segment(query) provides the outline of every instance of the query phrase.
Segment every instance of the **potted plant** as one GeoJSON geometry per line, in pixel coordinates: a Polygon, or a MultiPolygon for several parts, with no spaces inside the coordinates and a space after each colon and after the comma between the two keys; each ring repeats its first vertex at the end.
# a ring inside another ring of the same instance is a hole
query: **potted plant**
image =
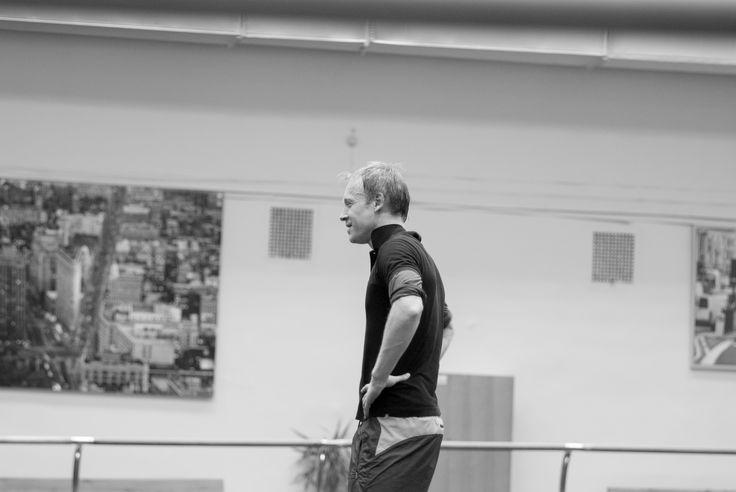
{"type": "MultiPolygon", "coordinates": [[[[339,446],[325,446],[323,447],[309,447],[299,448],[298,451],[301,455],[297,462],[299,471],[294,481],[304,484],[304,492],[346,492],[350,457],[350,452],[348,448],[339,446]]],[[[339,420],[328,439],[335,440],[347,440],[350,424],[343,425],[339,420]]],[[[308,436],[298,431],[293,432],[305,439],[310,439],[308,436]]]]}

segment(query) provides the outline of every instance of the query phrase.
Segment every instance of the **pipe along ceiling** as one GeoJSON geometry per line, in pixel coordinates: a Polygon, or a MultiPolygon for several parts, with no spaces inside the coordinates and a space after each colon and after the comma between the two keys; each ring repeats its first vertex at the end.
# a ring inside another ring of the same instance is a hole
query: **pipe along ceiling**
{"type": "Polygon", "coordinates": [[[692,30],[720,30],[732,32],[736,29],[736,1],[732,0],[155,0],[67,0],[63,2],[44,0],[27,0],[22,4],[43,6],[94,7],[178,10],[218,12],[245,12],[257,14],[299,16],[344,17],[396,20],[460,22],[546,26],[565,26],[619,28],[692,30]]]}

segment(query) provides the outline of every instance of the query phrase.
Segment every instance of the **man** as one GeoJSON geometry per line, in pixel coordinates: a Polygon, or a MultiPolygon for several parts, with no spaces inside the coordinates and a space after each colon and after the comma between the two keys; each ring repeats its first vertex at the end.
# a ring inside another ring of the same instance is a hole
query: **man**
{"type": "Polygon", "coordinates": [[[452,337],[451,315],[445,302],[444,287],[436,266],[424,248],[418,233],[406,231],[402,224],[407,220],[410,198],[406,183],[395,165],[372,163],[350,174],[343,198],[345,211],[339,219],[345,223],[350,243],[371,245],[371,269],[366,294],[366,327],[357,417],[359,425],[353,440],[349,481],[349,492],[423,492],[428,490],[439,454],[444,428],[435,392],[440,360],[452,337]]]}

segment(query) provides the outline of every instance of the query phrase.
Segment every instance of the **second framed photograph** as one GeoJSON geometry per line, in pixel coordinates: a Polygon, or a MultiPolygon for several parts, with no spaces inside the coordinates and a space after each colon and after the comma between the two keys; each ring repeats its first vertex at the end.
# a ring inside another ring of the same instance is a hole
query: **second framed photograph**
{"type": "Polygon", "coordinates": [[[693,237],[693,272],[693,314],[691,322],[692,334],[691,367],[695,369],[718,370],[736,370],[736,322],[734,314],[736,313],[736,229],[725,229],[701,227],[695,227],[693,237]]]}

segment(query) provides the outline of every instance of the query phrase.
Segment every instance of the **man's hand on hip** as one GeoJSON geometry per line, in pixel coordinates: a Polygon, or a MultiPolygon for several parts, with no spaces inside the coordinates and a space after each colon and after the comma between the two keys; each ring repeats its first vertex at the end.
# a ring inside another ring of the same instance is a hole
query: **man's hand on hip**
{"type": "Polygon", "coordinates": [[[398,376],[390,375],[386,381],[378,381],[372,378],[370,382],[361,388],[363,412],[364,418],[368,418],[371,405],[385,388],[391,387],[398,383],[409,379],[410,375],[409,372],[398,376]]]}

